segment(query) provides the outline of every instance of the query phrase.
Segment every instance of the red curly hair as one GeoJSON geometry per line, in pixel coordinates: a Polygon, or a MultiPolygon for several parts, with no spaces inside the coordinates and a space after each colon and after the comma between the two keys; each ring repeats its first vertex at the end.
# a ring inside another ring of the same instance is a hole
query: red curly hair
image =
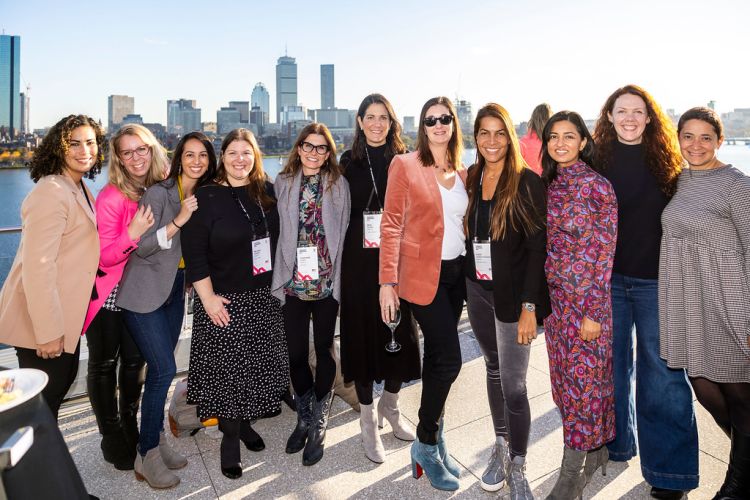
{"type": "Polygon", "coordinates": [[[683,161],[680,151],[675,127],[671,120],[646,90],[636,85],[630,84],[618,89],[609,96],[602,108],[597,122],[593,136],[596,143],[595,158],[595,164],[602,172],[607,169],[612,159],[614,144],[618,140],[614,126],[608,115],[612,113],[615,102],[619,97],[625,94],[630,94],[640,97],[646,105],[649,120],[643,134],[643,142],[646,152],[646,162],[651,172],[657,180],[662,191],[670,197],[675,193],[677,178],[682,169],[683,161]]]}

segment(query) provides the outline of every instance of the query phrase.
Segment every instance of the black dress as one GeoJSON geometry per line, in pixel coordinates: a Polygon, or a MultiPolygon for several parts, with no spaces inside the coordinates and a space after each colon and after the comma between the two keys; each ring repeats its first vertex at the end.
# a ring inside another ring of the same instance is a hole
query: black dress
{"type": "Polygon", "coordinates": [[[418,339],[412,324],[412,317],[407,303],[401,301],[402,320],[396,331],[396,341],[401,344],[401,350],[393,354],[386,352],[385,345],[390,341],[390,331],[381,320],[379,301],[379,249],[363,248],[363,212],[381,210],[386,190],[388,165],[385,158],[385,146],[375,148],[367,146],[378,195],[374,195],[372,179],[366,156],[363,160],[351,160],[351,151],[345,152],[340,159],[345,171],[344,175],[349,183],[351,198],[351,217],[344,244],[341,275],[342,283],[340,325],[341,366],[345,381],[380,381],[386,379],[406,382],[420,378],[421,371],[418,339]]]}

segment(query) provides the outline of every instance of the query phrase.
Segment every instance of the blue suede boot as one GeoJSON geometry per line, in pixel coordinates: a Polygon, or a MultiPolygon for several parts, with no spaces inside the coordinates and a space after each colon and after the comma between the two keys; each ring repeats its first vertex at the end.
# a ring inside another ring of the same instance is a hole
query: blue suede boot
{"type": "Polygon", "coordinates": [[[430,482],[433,487],[440,490],[451,491],[457,490],[459,487],[458,479],[447,470],[439,455],[438,446],[421,443],[418,438],[413,443],[411,447],[411,454],[412,474],[415,479],[419,479],[424,472],[427,476],[430,482]]]}
{"type": "Polygon", "coordinates": [[[439,455],[445,467],[454,477],[458,478],[460,474],[460,467],[456,461],[451,456],[448,452],[446,443],[445,443],[443,431],[444,427],[444,420],[442,417],[439,422],[439,426],[437,440],[437,444],[439,451],[439,455]]]}

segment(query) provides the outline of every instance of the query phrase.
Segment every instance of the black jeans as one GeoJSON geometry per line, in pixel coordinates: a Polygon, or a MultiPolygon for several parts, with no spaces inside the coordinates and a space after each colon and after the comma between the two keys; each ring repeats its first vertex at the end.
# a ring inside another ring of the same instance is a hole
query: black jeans
{"type": "Polygon", "coordinates": [[[120,418],[131,427],[133,433],[138,431],[136,418],[144,377],[144,361],[124,322],[122,312],[100,309],[88,328],[86,334],[89,356],[88,360],[87,389],[101,435],[119,432],[120,426],[120,418]],[[119,413],[116,396],[119,385],[119,413]],[[119,374],[117,369],[119,359],[119,374]]]}
{"type": "Polygon", "coordinates": [[[463,264],[464,256],[452,260],[442,261],[439,282],[436,294],[432,302],[425,306],[410,303],[412,312],[421,329],[424,339],[424,350],[422,374],[422,392],[419,413],[419,423],[417,427],[417,436],[420,442],[431,445],[436,445],[439,422],[452,384],[459,374],[462,362],[457,327],[466,294],[463,264]]]}
{"type": "Polygon", "coordinates": [[[48,383],[41,393],[50,408],[52,414],[57,421],[60,406],[65,396],[75,380],[77,374],[80,354],[80,343],[79,341],[73,354],[64,352],[57,358],[44,359],[37,356],[35,349],[15,347],[20,368],[33,368],[45,372],[49,378],[48,383]]]}
{"type": "Polygon", "coordinates": [[[282,308],[289,355],[290,369],[290,375],[295,392],[301,396],[314,387],[317,400],[321,400],[332,389],[336,373],[336,365],[331,351],[334,337],[337,314],[339,305],[337,301],[330,296],[324,299],[309,301],[304,301],[294,296],[287,296],[285,303],[282,308]],[[312,316],[314,345],[316,356],[316,373],[314,381],[309,364],[309,324],[312,316]]]}

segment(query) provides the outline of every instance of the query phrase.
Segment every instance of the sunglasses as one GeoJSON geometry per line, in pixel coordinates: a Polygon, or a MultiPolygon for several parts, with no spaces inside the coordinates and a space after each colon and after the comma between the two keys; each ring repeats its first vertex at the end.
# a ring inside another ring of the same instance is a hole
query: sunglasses
{"type": "Polygon", "coordinates": [[[424,118],[423,122],[426,127],[432,127],[436,125],[438,121],[443,125],[449,125],[453,120],[453,116],[448,114],[444,114],[438,117],[431,116],[424,118]]]}
{"type": "Polygon", "coordinates": [[[322,155],[326,154],[329,150],[328,145],[315,145],[311,143],[305,141],[300,144],[302,150],[305,152],[312,152],[314,149],[317,154],[322,155]]]}

